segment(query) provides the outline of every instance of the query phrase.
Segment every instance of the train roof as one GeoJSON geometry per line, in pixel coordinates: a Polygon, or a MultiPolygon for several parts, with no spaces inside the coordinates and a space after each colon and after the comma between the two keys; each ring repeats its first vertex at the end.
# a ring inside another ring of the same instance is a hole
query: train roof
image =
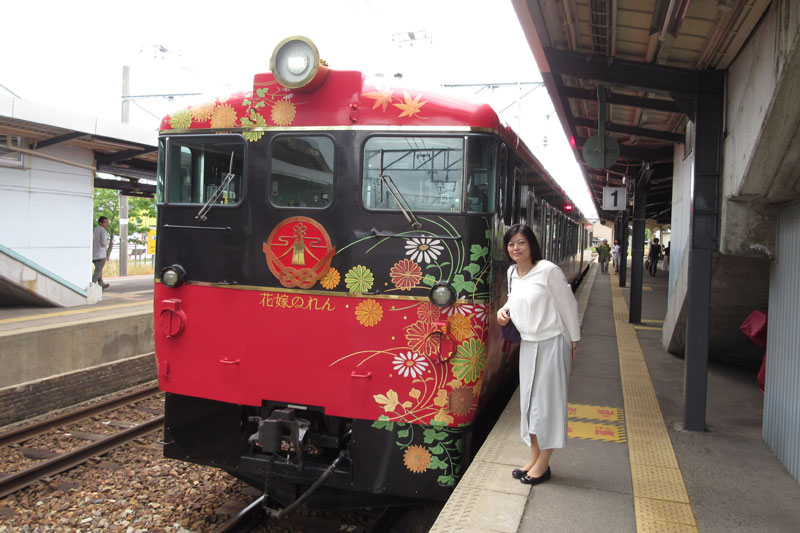
{"type": "Polygon", "coordinates": [[[160,128],[161,134],[239,132],[250,141],[258,141],[266,131],[304,129],[371,129],[425,131],[484,131],[498,134],[559,192],[564,203],[572,203],[566,194],[519,137],[497,114],[489,104],[471,102],[432,92],[395,85],[399,80],[369,79],[362,72],[328,70],[323,81],[314,88],[304,87],[296,89],[283,86],[272,73],[255,74],[252,90],[239,92],[207,102],[191,106],[163,117],[160,128]]]}

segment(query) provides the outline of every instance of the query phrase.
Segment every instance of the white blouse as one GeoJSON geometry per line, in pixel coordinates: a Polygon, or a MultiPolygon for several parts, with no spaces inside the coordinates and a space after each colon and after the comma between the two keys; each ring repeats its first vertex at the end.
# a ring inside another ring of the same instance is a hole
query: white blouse
{"type": "Polygon", "coordinates": [[[514,265],[510,267],[511,285],[508,302],[501,308],[510,312],[511,319],[519,331],[522,339],[528,341],[541,341],[566,333],[570,341],[580,341],[580,330],[577,303],[570,286],[560,268],[548,260],[541,260],[521,279],[514,265]]]}

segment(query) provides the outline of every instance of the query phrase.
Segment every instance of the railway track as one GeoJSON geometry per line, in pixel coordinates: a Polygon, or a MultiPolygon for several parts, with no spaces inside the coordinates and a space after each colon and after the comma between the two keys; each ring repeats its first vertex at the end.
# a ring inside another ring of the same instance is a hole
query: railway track
{"type": "MultiPolygon", "coordinates": [[[[124,429],[108,435],[102,435],[83,432],[73,432],[81,435],[81,439],[89,440],[88,444],[74,448],[64,453],[43,452],[51,456],[17,472],[0,474],[0,498],[26,487],[39,480],[63,472],[83,463],[89,459],[106,453],[128,442],[159,429],[163,426],[163,414],[148,420],[132,424],[123,422],[108,423],[109,427],[115,425],[124,429]]],[[[7,448],[19,443],[23,443],[57,429],[62,433],[71,434],[60,430],[102,414],[134,404],[159,393],[157,385],[52,418],[0,435],[0,445],[7,448]]]]}

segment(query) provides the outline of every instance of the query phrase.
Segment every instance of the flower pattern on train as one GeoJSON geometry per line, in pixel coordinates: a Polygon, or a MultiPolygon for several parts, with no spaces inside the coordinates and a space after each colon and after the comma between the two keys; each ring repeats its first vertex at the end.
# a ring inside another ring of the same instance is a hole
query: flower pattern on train
{"type": "Polygon", "coordinates": [[[422,278],[422,272],[418,263],[408,259],[402,259],[393,266],[390,271],[390,276],[392,281],[399,290],[406,291],[414,289],[422,278]]]}
{"type": "Polygon", "coordinates": [[[189,110],[193,119],[198,122],[204,122],[208,120],[212,117],[215,107],[215,102],[209,102],[194,106],[191,106],[189,110]]]}
{"type": "Polygon", "coordinates": [[[357,293],[362,294],[367,292],[372,288],[374,281],[373,273],[366,267],[362,265],[357,265],[348,271],[345,277],[345,283],[350,293],[357,293]]]}
{"type": "Polygon", "coordinates": [[[230,128],[235,127],[238,119],[237,114],[233,107],[227,104],[223,104],[216,107],[211,118],[211,128],[230,128]]]}
{"type": "Polygon", "coordinates": [[[440,310],[436,305],[429,301],[427,301],[422,303],[417,306],[417,314],[419,321],[424,322],[430,323],[435,321],[439,319],[441,314],[440,310]]]}
{"type": "Polygon", "coordinates": [[[456,415],[461,416],[468,414],[474,405],[475,396],[470,388],[458,387],[452,390],[449,396],[449,401],[448,405],[450,410],[456,415]]]}
{"type": "Polygon", "coordinates": [[[177,129],[187,129],[191,127],[192,121],[192,114],[188,110],[184,109],[177,112],[171,115],[170,120],[170,124],[172,128],[177,129]]]}
{"type": "Polygon", "coordinates": [[[404,329],[405,335],[409,348],[418,353],[429,357],[435,354],[439,348],[439,341],[438,336],[432,334],[437,332],[438,328],[434,325],[430,323],[422,322],[417,321],[404,329]]]}
{"type": "Polygon", "coordinates": [[[326,289],[331,290],[338,286],[340,282],[340,273],[335,268],[331,267],[323,276],[320,280],[321,285],[326,289]]]}
{"type": "MultiPolygon", "coordinates": [[[[407,352],[396,355],[392,362],[394,370],[400,375],[404,377],[410,377],[415,378],[422,375],[428,368],[429,364],[427,360],[418,354],[411,352],[407,352]]],[[[418,398],[420,393],[417,389],[413,389],[408,395],[418,398]]]]}
{"type": "Polygon", "coordinates": [[[287,99],[277,101],[273,106],[271,113],[271,117],[274,123],[279,126],[287,126],[292,123],[296,115],[297,110],[295,105],[287,99]]]}
{"type": "MultiPolygon", "coordinates": [[[[249,116],[241,119],[242,126],[247,128],[264,127],[267,125],[266,120],[259,113],[254,110],[251,110],[249,116]]],[[[253,142],[257,141],[266,133],[263,131],[243,130],[242,134],[248,141],[253,142]]]]}
{"type": "Polygon", "coordinates": [[[385,112],[388,106],[393,100],[393,92],[391,89],[383,88],[377,88],[377,91],[373,92],[366,92],[362,94],[366,97],[375,100],[372,109],[374,110],[381,106],[383,112],[385,112]]]}
{"type": "Polygon", "coordinates": [[[450,333],[459,342],[474,336],[474,333],[471,320],[467,315],[456,314],[449,317],[448,320],[450,327],[450,333]]]}
{"type": "Polygon", "coordinates": [[[476,381],[481,376],[484,366],[486,358],[486,348],[484,343],[477,339],[470,339],[457,347],[456,354],[451,360],[453,373],[457,378],[466,382],[476,381]]]}
{"type": "Polygon", "coordinates": [[[412,445],[405,449],[403,461],[407,469],[415,473],[423,473],[428,469],[431,463],[432,455],[425,447],[418,445],[412,445]]]}
{"type": "Polygon", "coordinates": [[[405,409],[412,408],[412,402],[408,401],[400,403],[398,393],[391,389],[384,395],[380,394],[374,395],[374,398],[377,403],[382,405],[385,412],[394,412],[400,405],[405,409]]]}
{"type": "Polygon", "coordinates": [[[356,317],[360,324],[366,327],[371,327],[380,322],[383,316],[383,309],[379,302],[375,300],[365,300],[358,304],[355,311],[356,317]]]}
{"type": "Polygon", "coordinates": [[[412,260],[422,263],[430,263],[435,262],[444,249],[439,239],[425,238],[411,238],[406,241],[406,255],[409,255],[412,260]]]}

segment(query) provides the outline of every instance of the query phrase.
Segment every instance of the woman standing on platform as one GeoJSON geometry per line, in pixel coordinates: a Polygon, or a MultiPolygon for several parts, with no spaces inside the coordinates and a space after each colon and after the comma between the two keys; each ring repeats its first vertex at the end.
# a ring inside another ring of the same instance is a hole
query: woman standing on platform
{"type": "Polygon", "coordinates": [[[497,321],[501,326],[507,324],[511,316],[521,335],[519,366],[520,381],[521,437],[531,448],[530,460],[520,469],[513,470],[512,475],[523,483],[532,485],[551,479],[550,459],[554,449],[565,447],[567,436],[567,387],[571,364],[577,352],[577,342],[581,339],[576,299],[560,267],[543,258],[537,239],[529,227],[522,224],[515,224],[505,233],[504,242],[506,256],[513,264],[508,270],[509,292],[508,302],[497,312],[497,321]]]}

